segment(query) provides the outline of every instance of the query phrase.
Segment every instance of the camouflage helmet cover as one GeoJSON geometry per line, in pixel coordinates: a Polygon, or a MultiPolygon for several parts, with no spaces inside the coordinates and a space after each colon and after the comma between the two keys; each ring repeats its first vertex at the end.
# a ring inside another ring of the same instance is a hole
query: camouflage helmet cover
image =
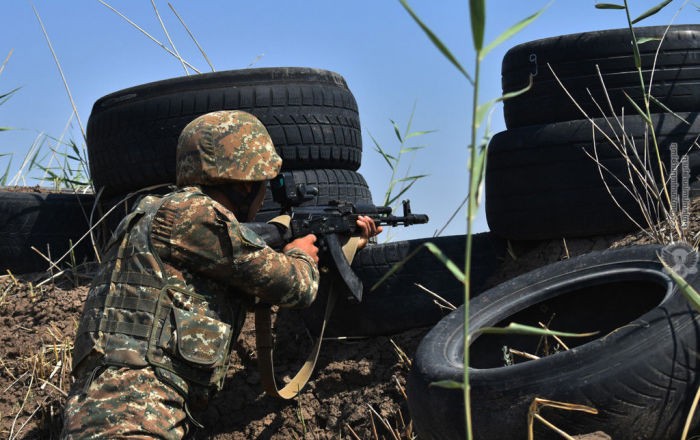
{"type": "Polygon", "coordinates": [[[179,187],[193,184],[216,185],[234,181],[260,181],[272,179],[278,174],[282,164],[282,160],[277,153],[268,132],[262,123],[253,115],[246,112],[237,111],[218,111],[199,116],[188,124],[183,130],[178,141],[176,159],[176,182],[179,187]]]}

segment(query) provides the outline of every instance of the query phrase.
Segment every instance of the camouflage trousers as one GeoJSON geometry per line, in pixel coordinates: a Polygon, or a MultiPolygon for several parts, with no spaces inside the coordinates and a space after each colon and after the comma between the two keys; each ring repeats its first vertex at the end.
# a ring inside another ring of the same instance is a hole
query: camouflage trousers
{"type": "Polygon", "coordinates": [[[74,383],[64,408],[64,426],[60,439],[161,439],[166,440],[183,438],[189,429],[184,399],[180,394],[157,378],[152,368],[133,369],[116,367],[109,367],[96,377],[85,391],[88,377],[81,378],[74,383]]]}

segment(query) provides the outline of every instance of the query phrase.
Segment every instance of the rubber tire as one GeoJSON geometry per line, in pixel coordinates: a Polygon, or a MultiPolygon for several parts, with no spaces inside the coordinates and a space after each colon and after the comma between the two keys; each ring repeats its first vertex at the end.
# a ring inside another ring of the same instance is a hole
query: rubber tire
{"type": "Polygon", "coordinates": [[[198,116],[212,111],[240,109],[254,114],[265,124],[279,153],[284,160],[283,169],[335,168],[356,170],[360,165],[362,148],[359,115],[356,101],[342,76],[326,70],[290,67],[235,70],[181,77],[141,85],[106,95],[95,102],[87,126],[87,144],[91,174],[96,189],[105,187],[105,195],[123,193],[152,185],[175,182],[175,154],[178,136],[185,125],[198,116]]]}
{"type": "MultiPolygon", "coordinates": [[[[532,89],[521,95],[504,101],[504,115],[507,127],[511,128],[579,119],[584,117],[559,84],[548,66],[550,64],[556,75],[590,117],[602,117],[588,90],[608,115],[611,111],[595,66],[599,66],[602,77],[615,113],[619,115],[623,106],[628,114],[635,112],[623,92],[628,94],[643,108],[643,94],[635,65],[629,29],[625,28],[559,36],[526,43],[514,47],[507,52],[502,62],[502,86],[504,94],[520,90],[528,85],[530,75],[534,73],[532,89]]],[[[700,110],[700,25],[676,25],[671,27],[661,47],[653,74],[652,95],[674,112],[690,112],[700,110]]],[[[645,87],[649,84],[659,41],[650,41],[639,46],[645,87]]],[[[636,38],[661,37],[667,26],[635,27],[636,38]]],[[[654,103],[651,111],[660,112],[667,111],[654,103]]]]}
{"type": "MultiPolygon", "coordinates": [[[[48,247],[52,259],[56,260],[69,250],[71,241],[75,244],[89,229],[88,218],[94,202],[94,196],[90,194],[62,193],[14,192],[16,191],[0,190],[0,274],[6,274],[8,270],[15,274],[43,271],[49,269],[49,263],[31,249],[32,245],[46,255],[48,247]]],[[[89,237],[79,243],[73,252],[76,263],[95,260],[89,237]]],[[[64,268],[71,261],[69,256],[58,266],[64,268]]]]}
{"type": "MultiPolygon", "coordinates": [[[[370,336],[395,334],[410,329],[432,326],[448,313],[436,305],[432,297],[414,284],[419,283],[456,306],[462,304],[464,299],[464,287],[434,255],[426,249],[421,250],[375,290],[371,291],[372,286],[399,262],[428,242],[432,242],[460,268],[464,268],[465,248],[466,240],[464,235],[407,240],[368,246],[357,254],[351,267],[364,284],[363,300],[359,303],[348,299],[346,295],[340,295],[327,326],[327,335],[332,336],[370,336]]],[[[471,281],[472,295],[476,295],[482,291],[487,280],[500,266],[505,256],[506,242],[489,233],[481,233],[473,236],[473,254],[471,270],[471,281]]],[[[312,333],[319,329],[325,307],[325,298],[319,298],[310,308],[302,312],[307,327],[312,333]]]]}
{"type": "MultiPolygon", "coordinates": [[[[470,335],[490,326],[504,326],[511,322],[537,326],[559,307],[571,318],[559,324],[555,319],[550,325],[551,329],[579,332],[606,328],[601,337],[594,336],[571,348],[539,359],[503,366],[502,346],[516,347],[528,351],[528,345],[538,344],[538,337],[511,335],[480,335],[470,345],[470,378],[473,432],[477,439],[526,439],[528,408],[535,397],[590,406],[598,409],[599,415],[544,409],[541,415],[571,435],[603,431],[613,438],[630,439],[660,439],[679,438],[698,385],[700,331],[699,318],[663,269],[658,256],[662,246],[648,245],[593,253],[544,267],[518,277],[485,292],[470,302],[470,335]]],[[[409,408],[416,432],[421,439],[464,439],[464,408],[461,390],[441,388],[430,384],[442,380],[463,381],[464,309],[460,308],[444,319],[427,334],[417,349],[407,387],[409,408]]],[[[535,422],[537,439],[561,438],[535,422]]],[[[685,279],[696,288],[700,288],[700,279],[696,272],[685,279]]]]}
{"type": "MultiPolygon", "coordinates": [[[[537,240],[592,236],[631,231],[637,228],[615,204],[607,190],[594,160],[585,153],[594,154],[591,125],[586,119],[509,130],[496,134],[489,145],[485,181],[485,207],[487,219],[491,231],[507,239],[520,240],[537,240]]],[[[670,168],[670,145],[677,142],[679,156],[689,152],[690,182],[695,182],[700,174],[700,150],[692,146],[700,132],[700,113],[680,113],[691,125],[687,126],[670,114],[656,114],[652,117],[666,170],[670,168]]],[[[626,162],[618,151],[597,132],[595,138],[599,160],[606,168],[624,181],[628,182],[626,162]]],[[[607,173],[603,172],[610,189],[622,207],[645,227],[640,208],[620,183],[607,173]]],[[[634,138],[637,146],[644,145],[645,122],[638,116],[624,117],[625,132],[634,138]]],[[[654,155],[651,167],[658,179],[659,174],[654,155]]],[[[596,119],[596,123],[603,128],[607,125],[604,119],[596,119]]]]}
{"type": "MultiPolygon", "coordinates": [[[[332,201],[342,201],[355,203],[372,204],[372,196],[365,179],[360,173],[349,170],[325,169],[317,169],[315,170],[300,170],[292,171],[296,184],[305,184],[309,187],[314,187],[318,189],[318,195],[308,201],[301,204],[301,206],[312,206],[327,205],[332,201]]],[[[272,199],[272,193],[268,190],[260,210],[255,221],[265,222],[280,214],[281,206],[272,199]]]]}

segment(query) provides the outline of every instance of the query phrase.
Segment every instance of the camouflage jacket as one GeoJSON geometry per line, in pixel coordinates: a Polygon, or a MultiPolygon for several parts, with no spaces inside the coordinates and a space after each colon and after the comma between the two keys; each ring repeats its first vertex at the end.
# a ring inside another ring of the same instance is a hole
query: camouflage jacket
{"type": "Polygon", "coordinates": [[[237,336],[245,318],[246,306],[255,298],[285,307],[301,307],[309,305],[315,297],[319,276],[315,262],[303,252],[295,249],[282,253],[270,249],[260,237],[240,223],[228,209],[207,196],[197,187],[188,187],[162,197],[150,196],[143,198],[136,207],[119,225],[88,295],[76,337],[74,353],[74,374],[79,376],[107,365],[135,367],[153,366],[159,377],[174,386],[186,396],[193,384],[208,390],[221,388],[232,340],[237,336]]]}

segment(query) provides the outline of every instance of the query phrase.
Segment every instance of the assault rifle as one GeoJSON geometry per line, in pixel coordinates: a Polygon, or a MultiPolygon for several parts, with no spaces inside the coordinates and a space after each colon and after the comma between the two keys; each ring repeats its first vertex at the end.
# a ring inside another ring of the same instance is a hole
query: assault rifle
{"type": "MultiPolygon", "coordinates": [[[[352,270],[342,248],[341,239],[358,234],[357,217],[363,215],[371,217],[377,225],[406,226],[428,222],[428,215],[412,214],[409,201],[403,202],[404,216],[393,216],[391,207],[356,204],[339,201],[331,201],[327,205],[311,206],[301,206],[318,194],[318,190],[295,182],[292,172],[283,172],[271,182],[270,186],[274,201],[281,205],[281,214],[285,215],[285,227],[275,223],[249,223],[245,225],[260,235],[268,245],[274,248],[280,248],[292,240],[312,233],[316,235],[321,272],[333,271],[348,289],[350,298],[361,302],[363,290],[362,282],[352,270]]],[[[290,399],[297,395],[309,380],[317,360],[326,323],[330,316],[335,300],[334,288],[330,287],[320,332],[304,365],[282,389],[278,389],[275,379],[273,360],[273,344],[270,309],[269,304],[257,303],[255,309],[256,343],[259,370],[263,387],[269,395],[286,399],[290,399]]]]}
{"type": "Polygon", "coordinates": [[[392,216],[392,208],[387,206],[378,206],[370,204],[358,204],[332,200],[327,205],[313,206],[300,206],[305,202],[312,199],[319,192],[316,188],[296,183],[292,172],[284,172],[270,182],[273,200],[282,206],[281,213],[289,216],[289,228],[279,226],[274,223],[247,223],[246,225],[261,236],[269,246],[278,248],[295,239],[310,234],[316,234],[320,260],[323,267],[334,270],[345,285],[353,298],[358,302],[362,300],[363,287],[362,282],[353,272],[342,250],[341,239],[358,234],[359,230],[356,221],[359,216],[370,216],[377,226],[386,225],[390,226],[422,224],[429,222],[426,214],[412,214],[409,200],[403,201],[403,216],[392,216]]]}

